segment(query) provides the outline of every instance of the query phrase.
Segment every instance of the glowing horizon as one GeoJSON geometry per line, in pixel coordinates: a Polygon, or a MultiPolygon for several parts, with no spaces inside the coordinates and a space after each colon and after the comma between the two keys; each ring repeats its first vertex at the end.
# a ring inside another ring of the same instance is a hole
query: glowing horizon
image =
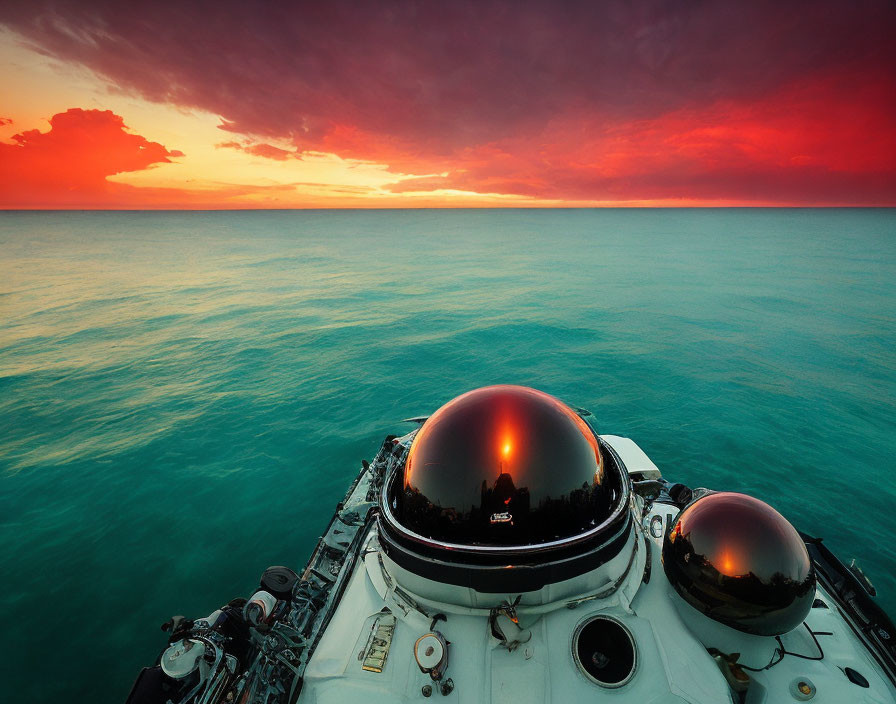
{"type": "Polygon", "coordinates": [[[834,206],[896,206],[896,50],[888,39],[896,28],[896,8],[885,2],[867,2],[858,10],[824,2],[825,13],[799,6],[706,4],[703,8],[612,2],[598,6],[568,4],[550,12],[538,4],[492,2],[449,6],[310,6],[273,12],[223,2],[209,30],[207,14],[172,2],[145,10],[62,1],[0,8],[0,53],[6,99],[0,109],[0,209],[190,209],[287,208],[834,206]]]}

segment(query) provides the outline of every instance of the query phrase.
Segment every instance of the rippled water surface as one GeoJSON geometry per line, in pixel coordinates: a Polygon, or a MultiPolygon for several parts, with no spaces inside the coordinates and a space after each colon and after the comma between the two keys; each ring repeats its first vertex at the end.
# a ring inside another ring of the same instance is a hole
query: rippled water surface
{"type": "Polygon", "coordinates": [[[889,210],[485,210],[437,211],[174,213],[1,213],[0,220],[0,610],[4,620],[0,662],[4,690],[20,701],[123,702],[139,668],[153,660],[165,642],[158,625],[176,612],[197,617],[250,590],[268,564],[302,565],[364,457],[371,457],[385,433],[409,430],[398,419],[426,413],[470,387],[499,382],[533,385],[593,411],[601,431],[633,437],[671,480],[755,493],[809,533],[821,534],[842,558],[857,557],[877,586],[886,609],[896,615],[894,476],[896,445],[896,212],[889,210]]]}

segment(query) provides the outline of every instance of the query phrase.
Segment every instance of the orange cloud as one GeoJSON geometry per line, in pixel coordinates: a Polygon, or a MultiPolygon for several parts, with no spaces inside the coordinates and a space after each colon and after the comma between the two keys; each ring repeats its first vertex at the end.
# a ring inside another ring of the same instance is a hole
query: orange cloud
{"type": "Polygon", "coordinates": [[[253,155],[280,161],[284,161],[291,158],[295,158],[299,156],[296,152],[287,150],[265,143],[245,144],[235,141],[229,141],[215,145],[219,148],[227,148],[242,151],[253,155]]]}
{"type": "Polygon", "coordinates": [[[29,130],[13,136],[13,143],[0,143],[0,160],[5,164],[0,176],[0,207],[10,208],[29,207],[91,207],[112,204],[119,201],[123,186],[108,181],[106,177],[125,172],[139,171],[184,155],[179,150],[170,150],[158,143],[128,132],[122,117],[108,111],[73,108],[50,118],[50,131],[29,130]]]}

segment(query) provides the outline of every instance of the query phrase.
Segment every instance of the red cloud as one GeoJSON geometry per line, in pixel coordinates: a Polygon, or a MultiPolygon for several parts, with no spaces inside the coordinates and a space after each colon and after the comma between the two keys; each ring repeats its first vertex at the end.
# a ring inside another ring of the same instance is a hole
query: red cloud
{"type": "MultiPolygon", "coordinates": [[[[892,203],[896,194],[896,132],[891,121],[894,106],[877,95],[882,76],[870,75],[859,83],[842,74],[789,85],[763,100],[748,102],[727,101],[673,111],[652,119],[608,123],[595,120],[588,115],[571,115],[553,122],[532,142],[512,137],[460,153],[443,176],[404,180],[389,186],[394,193],[451,188],[479,192],[516,193],[541,198],[574,200],[689,199],[697,193],[702,200],[792,203],[838,203],[849,205],[892,203]],[[852,100],[839,100],[848,91],[852,100]]],[[[345,143],[352,150],[358,137],[354,136],[345,143]]]]}
{"type": "Polygon", "coordinates": [[[14,135],[12,144],[0,142],[0,159],[5,164],[0,176],[0,207],[66,206],[83,207],[114,201],[117,185],[106,180],[108,176],[124,172],[138,171],[183,155],[181,151],[167,149],[162,145],[127,131],[122,118],[109,111],[73,109],[51,117],[49,131],[31,130],[14,135]]]}
{"type": "Polygon", "coordinates": [[[765,199],[801,203],[895,203],[895,165],[891,149],[896,122],[893,85],[896,81],[896,6],[888,0],[866,0],[853,4],[830,0],[681,3],[643,2],[559,3],[493,0],[471,3],[335,3],[259,8],[234,0],[220,0],[211,18],[207,9],[164,0],[145,7],[69,0],[0,4],[0,19],[48,54],[81,64],[148,99],[208,110],[222,116],[222,129],[263,143],[238,147],[260,156],[287,160],[292,153],[263,142],[289,139],[299,151],[319,151],[388,164],[394,172],[427,174],[426,181],[402,182],[394,190],[450,188],[583,200],[612,198],[765,199]]]}

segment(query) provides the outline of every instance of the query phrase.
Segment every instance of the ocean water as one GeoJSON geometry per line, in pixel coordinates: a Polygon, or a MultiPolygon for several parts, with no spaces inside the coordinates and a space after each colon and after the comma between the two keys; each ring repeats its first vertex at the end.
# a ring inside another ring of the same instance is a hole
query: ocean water
{"type": "Polygon", "coordinates": [[[3,618],[0,677],[10,702],[123,702],[140,667],[151,662],[165,643],[158,626],[176,612],[198,617],[251,590],[268,564],[302,565],[350,481],[387,433],[409,430],[399,419],[428,412],[469,388],[499,382],[532,385],[593,411],[600,431],[633,437],[669,478],[694,485],[749,492],[769,502],[800,528],[824,538],[842,558],[858,557],[890,613],[896,616],[896,488],[896,211],[890,210],[520,210],[129,213],[0,213],[0,613],[3,618]]]}

